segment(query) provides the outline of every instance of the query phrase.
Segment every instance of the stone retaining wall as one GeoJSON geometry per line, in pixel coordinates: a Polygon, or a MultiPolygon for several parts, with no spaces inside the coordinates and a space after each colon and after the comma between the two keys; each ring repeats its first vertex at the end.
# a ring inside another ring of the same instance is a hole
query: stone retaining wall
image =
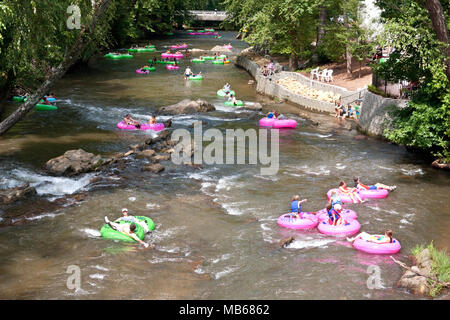
{"type": "Polygon", "coordinates": [[[358,129],[367,134],[370,135],[382,137],[384,130],[392,128],[392,117],[389,113],[396,109],[400,109],[406,107],[408,100],[392,99],[383,97],[367,91],[364,96],[362,104],[361,113],[358,122],[358,129]]]}
{"type": "Polygon", "coordinates": [[[350,103],[358,99],[361,99],[365,91],[349,91],[344,88],[313,80],[311,80],[303,75],[295,72],[280,71],[269,77],[264,77],[258,65],[245,56],[238,55],[235,64],[249,72],[255,80],[257,84],[257,92],[273,97],[277,97],[302,106],[306,108],[321,112],[334,113],[334,103],[327,102],[314,99],[291,92],[284,87],[275,83],[278,80],[284,78],[292,78],[298,81],[302,84],[313,88],[317,90],[330,91],[341,95],[341,101],[345,104],[350,103]]]}

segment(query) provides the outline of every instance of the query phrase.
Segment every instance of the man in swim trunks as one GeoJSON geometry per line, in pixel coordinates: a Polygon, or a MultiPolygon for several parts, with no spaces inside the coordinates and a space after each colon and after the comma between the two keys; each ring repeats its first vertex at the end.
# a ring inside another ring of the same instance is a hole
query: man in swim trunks
{"type": "Polygon", "coordinates": [[[126,125],[130,125],[134,126],[139,129],[140,127],[140,123],[137,121],[131,118],[131,117],[128,113],[123,120],[123,121],[126,125]]]}
{"type": "Polygon", "coordinates": [[[133,223],[129,224],[127,223],[123,224],[113,223],[115,222],[110,222],[107,216],[105,216],[104,220],[111,228],[128,236],[140,243],[144,245],[145,248],[149,247],[149,244],[139,239],[135,233],[136,227],[137,226],[133,223]]]}
{"type": "Polygon", "coordinates": [[[122,211],[123,216],[115,220],[114,222],[122,221],[126,221],[136,223],[140,225],[145,231],[147,233],[150,231],[146,222],[144,221],[142,221],[133,216],[129,215],[128,214],[128,210],[127,208],[123,208],[122,211]]]}
{"type": "Polygon", "coordinates": [[[188,66],[185,71],[184,76],[185,74],[185,79],[188,79],[190,75],[191,76],[193,75],[193,73],[189,66],[188,66]]]}
{"type": "Polygon", "coordinates": [[[353,203],[357,203],[358,202],[354,199],[356,198],[360,203],[364,202],[360,197],[357,192],[357,189],[355,188],[348,188],[345,182],[343,181],[341,181],[339,185],[339,192],[341,192],[341,194],[348,195],[351,199],[353,203]]]}

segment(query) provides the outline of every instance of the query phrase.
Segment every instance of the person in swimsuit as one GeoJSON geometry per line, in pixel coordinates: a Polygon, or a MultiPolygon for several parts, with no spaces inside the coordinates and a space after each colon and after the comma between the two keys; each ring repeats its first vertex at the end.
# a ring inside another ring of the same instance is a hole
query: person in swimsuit
{"type": "Polygon", "coordinates": [[[230,85],[228,82],[224,85],[223,90],[227,95],[228,95],[231,89],[230,85]]]}
{"type": "Polygon", "coordinates": [[[341,181],[339,185],[339,191],[341,194],[348,195],[351,199],[353,203],[362,202],[364,202],[357,193],[357,189],[355,188],[348,188],[345,182],[343,181],[341,181]],[[357,199],[359,201],[356,201],[357,199]],[[356,200],[355,199],[356,197],[356,200]]]}
{"type": "Polygon", "coordinates": [[[139,121],[137,121],[131,118],[131,117],[128,113],[123,120],[123,122],[127,125],[135,126],[136,128],[140,128],[140,124],[139,121]]]}
{"type": "Polygon", "coordinates": [[[106,215],[104,219],[104,220],[111,228],[128,236],[140,243],[144,245],[145,248],[149,247],[149,244],[141,240],[137,236],[135,232],[136,231],[136,227],[135,223],[133,223],[127,224],[129,223],[120,224],[113,222],[109,221],[108,217],[106,215]]]}
{"type": "Polygon", "coordinates": [[[384,235],[371,235],[365,232],[363,232],[352,238],[347,237],[347,241],[352,242],[353,242],[358,239],[360,239],[371,242],[381,244],[388,243],[392,243],[393,239],[393,234],[392,230],[388,229],[387,228],[384,235]]]}
{"type": "Polygon", "coordinates": [[[271,111],[266,114],[267,118],[271,119],[272,118],[275,116],[275,111],[273,110],[271,111]]]}
{"type": "Polygon", "coordinates": [[[185,79],[188,79],[191,75],[192,77],[193,73],[189,66],[188,66],[185,71],[184,76],[185,74],[185,79]]]}
{"type": "Polygon", "coordinates": [[[128,214],[128,210],[127,208],[123,208],[122,211],[123,216],[118,218],[113,222],[118,223],[119,221],[123,221],[132,222],[140,225],[145,231],[147,233],[150,231],[146,222],[138,219],[136,217],[129,215],[128,214]]]}
{"type": "Polygon", "coordinates": [[[337,226],[339,226],[347,224],[347,221],[344,220],[341,215],[342,211],[342,207],[340,204],[336,204],[333,206],[329,203],[326,208],[329,217],[329,221],[330,225],[337,226]]]}
{"type": "Polygon", "coordinates": [[[365,190],[371,190],[384,189],[390,191],[394,191],[396,188],[396,186],[389,186],[384,184],[378,183],[377,183],[373,185],[367,186],[361,183],[359,177],[356,177],[354,178],[355,188],[365,190]]]}
{"type": "Polygon", "coordinates": [[[342,205],[342,201],[341,198],[336,190],[333,190],[331,193],[331,195],[329,203],[333,206],[336,204],[338,204],[342,205]]]}
{"type": "Polygon", "coordinates": [[[157,123],[156,120],[155,116],[150,116],[152,117],[148,120],[148,124],[156,124],[157,123]]]}
{"type": "Polygon", "coordinates": [[[294,195],[291,201],[291,214],[296,216],[297,218],[301,218],[300,216],[301,208],[301,204],[307,202],[307,199],[300,200],[300,196],[298,195],[294,195]]]}

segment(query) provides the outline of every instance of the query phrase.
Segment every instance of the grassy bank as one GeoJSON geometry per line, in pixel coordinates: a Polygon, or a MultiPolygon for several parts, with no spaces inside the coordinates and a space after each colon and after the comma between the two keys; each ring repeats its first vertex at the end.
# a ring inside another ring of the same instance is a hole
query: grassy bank
{"type": "MultiPolygon", "coordinates": [[[[427,246],[423,244],[415,246],[411,251],[411,252],[416,259],[420,253],[425,249],[429,250],[432,261],[431,268],[431,272],[430,276],[435,277],[442,282],[450,282],[450,255],[445,251],[439,250],[435,248],[432,242],[427,246]]],[[[428,282],[431,288],[430,292],[430,296],[435,297],[440,293],[443,288],[441,284],[429,279],[428,282]]]]}

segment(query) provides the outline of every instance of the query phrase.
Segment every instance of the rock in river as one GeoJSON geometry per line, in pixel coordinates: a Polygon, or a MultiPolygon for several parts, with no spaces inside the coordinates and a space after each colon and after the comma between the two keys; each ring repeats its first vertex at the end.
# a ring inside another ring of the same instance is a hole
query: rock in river
{"type": "Polygon", "coordinates": [[[24,184],[24,185],[14,188],[4,190],[0,190],[0,204],[8,204],[19,200],[26,197],[31,196],[36,194],[36,191],[34,187],[30,187],[29,183],[24,184]]]}
{"type": "Polygon", "coordinates": [[[49,160],[44,166],[44,170],[51,174],[59,176],[64,175],[74,175],[78,174],[92,171],[102,164],[102,160],[101,156],[92,154],[87,152],[82,149],[72,150],[66,151],[63,155],[49,160]]]}
{"type": "Polygon", "coordinates": [[[184,99],[176,104],[163,107],[159,110],[161,114],[175,115],[182,114],[191,114],[201,112],[205,112],[214,111],[215,107],[210,103],[206,101],[201,99],[197,99],[196,101],[188,99],[184,99]]]}

